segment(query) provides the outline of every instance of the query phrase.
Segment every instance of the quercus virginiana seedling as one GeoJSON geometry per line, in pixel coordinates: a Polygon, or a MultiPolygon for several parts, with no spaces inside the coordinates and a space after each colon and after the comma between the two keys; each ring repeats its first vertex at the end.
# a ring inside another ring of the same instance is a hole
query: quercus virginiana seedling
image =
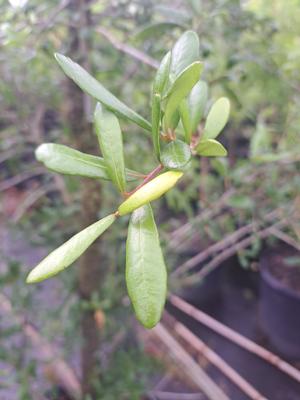
{"type": "Polygon", "coordinates": [[[152,88],[152,119],[151,123],[130,108],[112,94],[86,71],[69,58],[59,54],[54,55],[63,70],[80,88],[98,101],[94,115],[95,129],[101,151],[102,157],[86,154],[62,145],[44,142],[36,151],[36,157],[50,169],[63,174],[76,175],[98,179],[110,180],[118,189],[122,196],[126,198],[112,214],[87,227],[51,253],[30,272],[27,278],[28,283],[38,282],[55,275],[72,264],[104,231],[119,218],[131,213],[126,246],[126,282],[129,296],[138,320],[147,328],[151,328],[157,324],[163,311],[167,290],[167,274],[164,260],[159,241],[159,237],[150,203],[163,195],[175,185],[189,167],[192,156],[226,156],[226,149],[216,139],[228,120],[230,107],[228,99],[222,98],[214,102],[208,114],[200,136],[197,130],[205,111],[208,95],[207,85],[200,77],[204,66],[199,60],[199,42],[196,33],[187,30],[179,39],[163,59],[157,71],[152,88]],[[118,116],[129,120],[152,134],[153,151],[158,161],[158,166],[146,176],[125,167],[122,134],[118,116]],[[133,191],[127,193],[127,181],[142,180],[133,191]]]}

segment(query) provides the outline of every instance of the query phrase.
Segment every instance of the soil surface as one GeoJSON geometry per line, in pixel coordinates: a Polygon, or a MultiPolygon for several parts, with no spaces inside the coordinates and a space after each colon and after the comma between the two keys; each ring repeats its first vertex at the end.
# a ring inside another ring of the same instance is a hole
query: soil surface
{"type": "Polygon", "coordinates": [[[287,287],[300,294],[300,252],[293,248],[288,246],[282,246],[275,248],[271,251],[268,251],[265,257],[267,257],[267,266],[268,270],[282,285],[287,287]]]}

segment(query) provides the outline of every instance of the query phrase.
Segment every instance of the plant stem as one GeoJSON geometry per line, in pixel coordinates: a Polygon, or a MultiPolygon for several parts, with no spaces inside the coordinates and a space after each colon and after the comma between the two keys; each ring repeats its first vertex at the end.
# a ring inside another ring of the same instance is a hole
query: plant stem
{"type": "Polygon", "coordinates": [[[162,171],[164,167],[162,164],[160,164],[156,167],[148,174],[146,176],[142,183],[136,187],[133,191],[129,192],[127,192],[123,195],[126,197],[129,197],[143,186],[150,181],[162,171]]]}

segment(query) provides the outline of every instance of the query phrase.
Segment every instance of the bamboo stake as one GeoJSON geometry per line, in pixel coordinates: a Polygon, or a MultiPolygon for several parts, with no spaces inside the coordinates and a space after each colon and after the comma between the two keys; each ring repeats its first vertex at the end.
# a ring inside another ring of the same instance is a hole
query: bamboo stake
{"type": "Polygon", "coordinates": [[[174,329],[177,334],[183,338],[186,342],[190,344],[212,364],[222,372],[229,379],[245,393],[250,399],[255,400],[268,400],[260,393],[246,380],[240,375],[228,364],[216,353],[187,328],[183,324],[176,321],[174,325],[174,329]]]}
{"type": "Polygon", "coordinates": [[[210,400],[230,400],[227,396],[211,379],[203,370],[194,360],[183,348],[178,342],[168,331],[160,322],[151,332],[158,337],[163,344],[167,347],[168,351],[176,362],[176,364],[181,366],[183,371],[188,374],[189,378],[192,380],[196,387],[203,391],[210,400]]]}
{"type": "Polygon", "coordinates": [[[258,356],[295,380],[300,383],[300,371],[273,353],[240,334],[211,317],[183,300],[179,297],[174,295],[170,295],[169,300],[172,305],[199,322],[237,345],[258,356]]]}

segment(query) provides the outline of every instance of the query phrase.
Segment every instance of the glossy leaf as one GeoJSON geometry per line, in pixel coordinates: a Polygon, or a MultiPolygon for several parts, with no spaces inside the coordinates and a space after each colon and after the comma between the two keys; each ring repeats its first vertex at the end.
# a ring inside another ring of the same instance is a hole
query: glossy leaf
{"type": "Polygon", "coordinates": [[[171,77],[175,78],[179,75],[190,65],[196,61],[198,61],[200,57],[199,52],[199,40],[198,36],[195,32],[191,31],[186,31],[178,40],[173,47],[172,51],[171,72],[171,77]]]}
{"type": "Polygon", "coordinates": [[[229,117],[230,109],[230,103],[228,99],[224,97],[222,97],[215,102],[211,108],[207,117],[204,129],[203,139],[215,139],[223,129],[227,122],[229,117]]]}
{"type": "Polygon", "coordinates": [[[191,127],[190,114],[187,99],[183,99],[180,104],[179,109],[180,117],[184,130],[185,135],[185,139],[186,143],[191,143],[192,131],[191,127]]]}
{"type": "Polygon", "coordinates": [[[154,94],[152,98],[152,138],[155,154],[159,161],[160,158],[160,130],[161,108],[161,96],[158,94],[154,94]]]}
{"type": "Polygon", "coordinates": [[[138,208],[157,199],[172,188],[182,176],[184,173],[177,171],[168,171],[156,177],[147,183],[135,192],[119,206],[118,211],[120,216],[126,215],[138,208]]]}
{"type": "Polygon", "coordinates": [[[219,142],[213,139],[204,139],[199,142],[199,143],[196,148],[196,151],[198,155],[210,157],[211,156],[227,156],[227,151],[223,145],[219,142]]]}
{"type": "Polygon", "coordinates": [[[193,87],[198,81],[204,65],[200,62],[195,62],[186,68],[177,78],[169,91],[165,109],[164,122],[164,129],[167,130],[170,128],[172,121],[172,117],[174,113],[179,106],[181,102],[190,92],[193,87]]]}
{"type": "Polygon", "coordinates": [[[67,76],[73,80],[81,89],[103,104],[109,109],[124,118],[130,120],[146,130],[151,131],[151,124],[141,116],[123,103],[110,92],[84,69],[78,64],[74,62],[69,58],[63,55],[56,53],[55,58],[67,76]]]}
{"type": "Polygon", "coordinates": [[[204,114],[207,101],[208,97],[208,87],[207,83],[203,81],[199,81],[192,89],[188,98],[188,106],[190,118],[191,128],[191,134],[196,133],[198,125],[202,118],[204,114]]]}
{"type": "Polygon", "coordinates": [[[74,236],[65,243],[52,252],[37,265],[29,274],[26,281],[28,283],[36,283],[51,277],[57,274],[72,264],[75,260],[79,258],[83,253],[116,219],[115,215],[112,214],[89,226],[74,236]]]}
{"type": "Polygon", "coordinates": [[[149,329],[153,328],[159,321],[165,304],[167,289],[167,273],[165,264],[159,241],[158,233],[151,208],[149,204],[147,204],[133,212],[130,221],[126,246],[126,281],[128,293],[132,303],[137,318],[143,326],[149,329]]]}
{"type": "Polygon", "coordinates": [[[163,58],[154,78],[153,89],[153,94],[159,94],[161,95],[163,93],[168,81],[170,68],[171,58],[171,52],[168,52],[163,58]]]}
{"type": "MultiPolygon", "coordinates": [[[[44,143],[36,149],[35,154],[37,160],[41,162],[49,169],[55,172],[68,175],[74,175],[92,178],[97,178],[106,180],[110,180],[107,170],[107,167],[103,158],[81,152],[64,145],[51,143],[44,143]]],[[[126,177],[127,181],[132,181],[137,179],[140,175],[138,172],[126,169],[126,177]]]]}
{"type": "Polygon", "coordinates": [[[161,155],[161,161],[164,166],[169,169],[182,170],[187,164],[191,158],[191,152],[190,148],[187,144],[180,140],[176,140],[167,144],[163,149],[161,155]]]}
{"type": "Polygon", "coordinates": [[[111,112],[105,109],[98,102],[94,115],[96,132],[104,160],[107,166],[108,173],[111,179],[119,189],[121,193],[125,192],[126,181],[125,174],[125,166],[124,159],[122,135],[119,123],[117,117],[111,112]]]}

